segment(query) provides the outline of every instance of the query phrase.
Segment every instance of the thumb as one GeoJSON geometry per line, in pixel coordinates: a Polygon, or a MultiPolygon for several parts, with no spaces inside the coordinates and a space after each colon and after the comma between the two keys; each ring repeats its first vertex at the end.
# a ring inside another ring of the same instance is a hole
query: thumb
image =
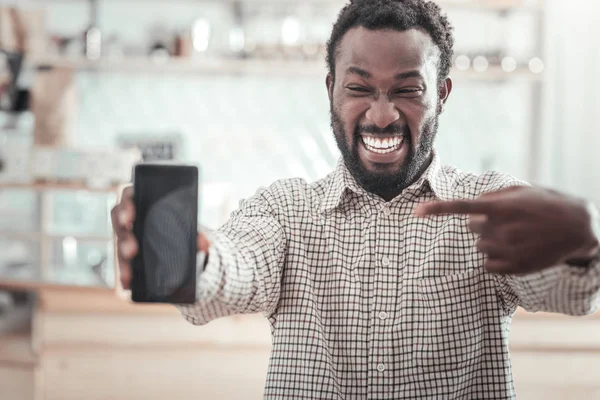
{"type": "Polygon", "coordinates": [[[210,243],[205,234],[201,232],[198,233],[197,242],[198,250],[199,252],[208,253],[209,247],[210,247],[210,243]]]}

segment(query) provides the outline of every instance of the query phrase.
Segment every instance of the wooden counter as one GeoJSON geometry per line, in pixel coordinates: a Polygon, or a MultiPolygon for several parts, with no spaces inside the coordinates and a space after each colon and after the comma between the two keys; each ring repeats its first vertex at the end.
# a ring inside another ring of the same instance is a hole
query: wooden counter
{"type": "Polygon", "coordinates": [[[270,348],[270,332],[265,320],[259,316],[243,316],[220,319],[199,329],[185,321],[174,307],[166,305],[134,305],[117,298],[112,290],[56,290],[45,288],[39,292],[39,304],[35,312],[31,332],[0,337],[0,399],[5,400],[95,400],[191,398],[228,399],[261,399],[270,348]]]}
{"type": "MultiPolygon", "coordinates": [[[[47,288],[41,290],[31,332],[0,339],[0,386],[3,400],[120,400],[188,398],[261,400],[266,375],[270,346],[270,331],[267,321],[258,315],[223,318],[198,328],[185,321],[174,307],[167,305],[135,305],[118,298],[112,290],[62,290],[47,288]]],[[[600,315],[578,318],[543,313],[530,314],[520,310],[514,319],[511,335],[512,358],[519,400],[600,399],[600,337],[600,315]]]]}

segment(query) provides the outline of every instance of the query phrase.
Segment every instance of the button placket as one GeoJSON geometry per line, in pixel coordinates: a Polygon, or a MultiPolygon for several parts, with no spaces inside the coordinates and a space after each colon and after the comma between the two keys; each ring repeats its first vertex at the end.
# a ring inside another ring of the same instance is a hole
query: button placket
{"type": "Polygon", "coordinates": [[[389,207],[390,206],[384,205],[382,208],[382,212],[385,217],[389,217],[391,215],[391,211],[389,207]]]}
{"type": "MultiPolygon", "coordinates": [[[[380,297],[376,296],[373,300],[373,328],[377,333],[374,347],[373,345],[371,370],[377,383],[386,386],[389,375],[388,369],[394,369],[395,365],[389,348],[392,340],[391,325],[392,314],[387,311],[392,309],[395,302],[390,300],[387,293],[395,293],[394,284],[389,279],[397,273],[395,264],[397,259],[394,248],[389,241],[395,241],[394,224],[391,220],[392,210],[387,204],[380,204],[375,222],[377,230],[375,250],[376,275],[374,277],[374,283],[375,289],[385,290],[384,295],[380,297]],[[392,231],[392,236],[388,235],[392,231]]],[[[386,390],[382,388],[378,388],[379,391],[386,390]]]]}

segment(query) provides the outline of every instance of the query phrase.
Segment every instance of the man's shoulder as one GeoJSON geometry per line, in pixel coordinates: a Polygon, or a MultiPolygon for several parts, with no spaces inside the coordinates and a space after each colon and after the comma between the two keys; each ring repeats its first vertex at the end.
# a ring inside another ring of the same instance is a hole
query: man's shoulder
{"type": "Polygon", "coordinates": [[[479,174],[471,172],[463,171],[455,166],[449,165],[444,165],[440,171],[448,187],[452,193],[454,198],[458,199],[463,198],[476,198],[482,194],[499,190],[513,186],[529,186],[527,182],[519,179],[511,175],[497,171],[486,171],[479,174]]]}
{"type": "Polygon", "coordinates": [[[332,173],[323,178],[313,182],[309,182],[302,178],[288,178],[276,180],[270,185],[259,188],[255,196],[263,198],[267,200],[272,204],[283,204],[287,205],[294,204],[311,204],[320,202],[332,178],[332,173]]]}

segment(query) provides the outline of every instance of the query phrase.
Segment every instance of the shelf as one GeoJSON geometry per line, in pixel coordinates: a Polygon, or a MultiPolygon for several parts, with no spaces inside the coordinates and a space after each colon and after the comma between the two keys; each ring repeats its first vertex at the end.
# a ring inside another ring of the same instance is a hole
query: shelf
{"type": "Polygon", "coordinates": [[[78,191],[84,191],[105,193],[118,192],[121,186],[115,186],[97,187],[91,186],[81,183],[64,183],[52,182],[44,183],[40,182],[34,183],[4,183],[0,182],[0,190],[5,189],[30,190],[40,191],[55,190],[78,191]]]}
{"type": "Polygon", "coordinates": [[[94,312],[99,313],[110,313],[121,314],[119,313],[164,314],[174,315],[180,317],[179,312],[173,305],[157,303],[136,303],[132,302],[128,292],[119,293],[115,290],[99,290],[83,292],[56,290],[52,288],[45,287],[40,293],[40,308],[45,311],[65,313],[90,313],[94,312]],[[74,296],[77,296],[76,301],[74,301],[74,296]]]}
{"type": "Polygon", "coordinates": [[[543,5],[543,0],[438,0],[437,3],[443,8],[459,8],[468,9],[498,11],[521,10],[530,10],[534,11],[542,9],[543,5]]]}
{"type": "MultiPolygon", "coordinates": [[[[495,10],[528,9],[538,9],[542,7],[542,0],[438,0],[436,1],[442,8],[461,8],[476,9],[495,10]]],[[[240,0],[242,4],[262,4],[266,5],[275,4],[303,4],[336,6],[343,7],[347,1],[337,0],[240,0]]],[[[239,0],[177,0],[178,3],[215,3],[224,4],[238,2],[239,0]]],[[[56,3],[80,3],[90,1],[88,0],[52,0],[56,3]]],[[[138,2],[171,3],[173,0],[133,0],[138,2]]],[[[116,2],[122,0],[103,0],[107,2],[116,2]]],[[[34,0],[34,3],[39,2],[43,2],[40,0],[34,0]]]]}
{"type": "Polygon", "coordinates": [[[32,60],[27,63],[34,66],[49,66],[70,68],[81,71],[120,72],[141,73],[145,72],[156,73],[165,73],[228,74],[269,74],[278,73],[285,74],[322,75],[326,73],[325,62],[307,61],[261,60],[248,60],[229,58],[183,59],[174,57],[160,61],[155,61],[148,57],[127,57],[120,59],[101,59],[97,61],[80,58],[49,57],[44,59],[32,60]]]}
{"type": "Polygon", "coordinates": [[[539,81],[543,79],[544,74],[535,74],[525,67],[519,68],[512,72],[507,72],[498,66],[494,66],[481,73],[471,69],[464,71],[456,69],[452,69],[450,75],[454,79],[458,80],[481,81],[500,81],[518,79],[522,79],[534,81],[539,81]]]}
{"type": "Polygon", "coordinates": [[[56,290],[74,292],[110,292],[114,293],[115,289],[108,287],[67,284],[39,281],[15,280],[3,279],[0,275],[0,289],[9,290],[37,291],[40,290],[56,290]]]}
{"type": "MultiPolygon", "coordinates": [[[[30,60],[30,64],[36,66],[44,65],[70,68],[81,71],[113,72],[134,73],[138,74],[143,72],[154,73],[218,74],[239,74],[262,75],[323,76],[328,72],[324,61],[262,60],[249,60],[226,58],[215,58],[200,60],[171,58],[163,61],[153,61],[147,57],[129,57],[118,60],[102,59],[98,61],[94,61],[83,58],[57,58],[30,60]]],[[[482,73],[471,69],[464,71],[456,69],[452,70],[451,75],[455,78],[461,80],[489,80],[494,81],[510,79],[523,79],[538,80],[542,78],[543,74],[534,74],[527,68],[520,68],[512,72],[505,72],[500,66],[492,66],[482,73]]]]}
{"type": "Polygon", "coordinates": [[[94,242],[111,241],[114,239],[113,236],[105,235],[91,235],[69,234],[43,234],[35,232],[14,232],[4,231],[0,230],[0,238],[6,238],[16,240],[39,240],[43,238],[54,239],[63,239],[67,237],[73,237],[79,241],[84,242],[94,242]]]}

